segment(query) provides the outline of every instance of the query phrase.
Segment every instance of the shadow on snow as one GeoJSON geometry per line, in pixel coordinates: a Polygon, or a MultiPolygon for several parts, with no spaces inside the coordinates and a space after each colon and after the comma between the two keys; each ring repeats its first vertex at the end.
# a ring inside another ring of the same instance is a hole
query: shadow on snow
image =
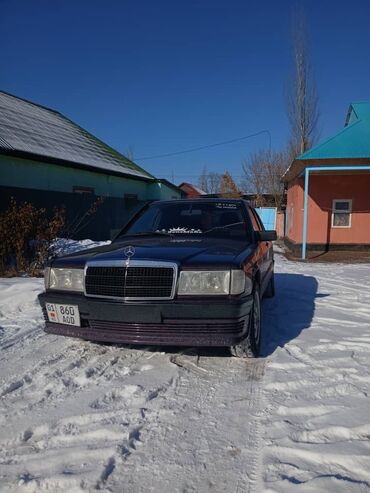
{"type": "Polygon", "coordinates": [[[315,277],[296,274],[276,273],[275,278],[276,294],[274,298],[264,300],[262,306],[263,307],[262,314],[263,319],[262,324],[262,333],[263,335],[261,356],[265,357],[273,353],[277,347],[282,347],[293,339],[297,338],[302,331],[310,327],[314,315],[316,298],[329,296],[329,294],[317,294],[318,284],[315,277]]]}

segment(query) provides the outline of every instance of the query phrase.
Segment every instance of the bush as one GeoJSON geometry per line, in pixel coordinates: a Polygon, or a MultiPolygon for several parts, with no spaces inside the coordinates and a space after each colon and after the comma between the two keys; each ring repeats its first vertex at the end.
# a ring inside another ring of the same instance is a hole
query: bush
{"type": "Polygon", "coordinates": [[[65,221],[65,214],[64,209],[54,209],[53,215],[49,220],[46,209],[42,208],[36,208],[33,204],[25,202],[21,203],[17,203],[14,198],[11,198],[9,207],[5,212],[0,214],[0,274],[5,275],[16,275],[22,273],[33,275],[40,275],[50,255],[50,245],[52,241],[64,227],[65,221]]]}

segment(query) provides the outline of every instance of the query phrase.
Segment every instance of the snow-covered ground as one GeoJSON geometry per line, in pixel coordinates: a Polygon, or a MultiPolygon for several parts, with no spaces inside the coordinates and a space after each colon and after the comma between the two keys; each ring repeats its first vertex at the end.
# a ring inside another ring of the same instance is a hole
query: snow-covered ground
{"type": "Polygon", "coordinates": [[[264,328],[264,357],[257,360],[232,359],[226,350],[191,350],[129,347],[97,344],[45,334],[42,329],[43,318],[35,297],[43,288],[41,279],[0,279],[0,492],[83,492],[96,490],[127,493],[168,492],[279,492],[344,493],[370,492],[370,265],[296,264],[276,254],[277,297],[263,302],[264,328]]]}

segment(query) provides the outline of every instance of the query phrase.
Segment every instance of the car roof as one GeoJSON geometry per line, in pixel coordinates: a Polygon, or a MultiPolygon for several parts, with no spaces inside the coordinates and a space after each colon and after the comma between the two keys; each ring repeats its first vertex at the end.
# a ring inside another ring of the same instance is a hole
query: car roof
{"type": "Polygon", "coordinates": [[[189,198],[185,199],[179,199],[163,200],[159,200],[152,203],[158,204],[189,203],[217,203],[221,202],[226,203],[236,203],[240,204],[242,203],[248,206],[249,206],[248,202],[243,199],[221,198],[189,198]]]}

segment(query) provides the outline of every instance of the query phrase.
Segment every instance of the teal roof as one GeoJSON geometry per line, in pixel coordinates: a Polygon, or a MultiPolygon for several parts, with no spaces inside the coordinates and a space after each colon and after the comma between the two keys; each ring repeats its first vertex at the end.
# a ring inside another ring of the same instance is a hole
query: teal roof
{"type": "Polygon", "coordinates": [[[328,139],[302,154],[296,159],[301,160],[333,159],[350,158],[370,158],[370,101],[352,103],[349,108],[344,129],[339,132],[332,137],[328,139]]]}

